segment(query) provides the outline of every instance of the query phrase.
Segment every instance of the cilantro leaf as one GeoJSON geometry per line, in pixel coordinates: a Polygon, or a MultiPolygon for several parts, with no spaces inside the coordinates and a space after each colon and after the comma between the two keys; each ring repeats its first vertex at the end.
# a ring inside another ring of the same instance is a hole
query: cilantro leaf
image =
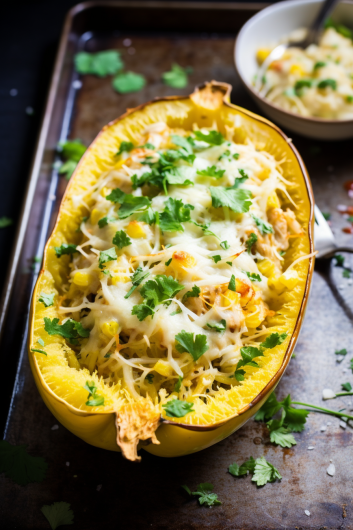
{"type": "Polygon", "coordinates": [[[246,274],[251,281],[256,281],[261,282],[262,280],[261,281],[261,277],[260,275],[255,273],[251,273],[247,271],[246,270],[246,274]]]}
{"type": "Polygon", "coordinates": [[[150,275],[150,271],[145,271],[140,267],[138,267],[131,277],[131,281],[133,285],[131,289],[129,291],[124,297],[125,299],[129,298],[129,297],[142,282],[145,279],[150,275]]]}
{"type": "Polygon", "coordinates": [[[4,440],[0,440],[0,474],[3,473],[15,483],[23,486],[33,482],[42,482],[45,477],[47,468],[47,464],[43,458],[39,457],[34,457],[28,454],[25,445],[21,445],[15,446],[4,440]]]}
{"type": "Polygon", "coordinates": [[[53,305],[54,303],[54,299],[55,293],[50,294],[48,293],[41,292],[40,295],[40,297],[38,299],[39,302],[43,303],[45,307],[49,307],[53,305]]]}
{"type": "Polygon", "coordinates": [[[99,255],[99,268],[102,269],[103,269],[103,265],[108,262],[117,259],[117,257],[115,247],[113,247],[105,251],[101,251],[99,255]]]}
{"type": "Polygon", "coordinates": [[[181,383],[182,385],[183,378],[182,376],[178,376],[178,380],[175,385],[174,390],[174,391],[179,393],[181,388],[181,383]]]}
{"type": "Polygon", "coordinates": [[[147,224],[151,225],[156,223],[156,215],[152,208],[150,207],[148,207],[143,213],[139,215],[138,219],[141,221],[146,223],[147,224]]]}
{"type": "Polygon", "coordinates": [[[221,187],[214,187],[210,186],[210,191],[212,199],[212,206],[216,208],[224,206],[228,207],[236,213],[243,213],[248,212],[251,205],[252,204],[251,199],[252,195],[249,190],[239,189],[228,189],[221,187]]]}
{"type": "Polygon", "coordinates": [[[190,142],[187,138],[177,135],[173,135],[172,134],[171,139],[174,144],[179,146],[183,148],[187,153],[187,154],[191,155],[193,154],[193,150],[192,146],[190,142]]]}
{"type": "Polygon", "coordinates": [[[258,367],[258,365],[253,359],[257,358],[258,357],[263,356],[263,352],[259,349],[255,347],[249,346],[245,347],[242,347],[240,351],[242,359],[242,360],[238,361],[237,365],[237,369],[243,366],[248,365],[254,367],[258,367]]]}
{"type": "Polygon", "coordinates": [[[179,418],[184,416],[189,413],[194,411],[193,406],[194,404],[183,401],[176,399],[174,399],[170,401],[161,406],[165,409],[166,413],[166,416],[179,418]]]}
{"type": "Polygon", "coordinates": [[[236,275],[232,274],[230,281],[228,285],[228,289],[234,292],[236,292],[236,283],[235,276],[236,275]]]}
{"type": "Polygon", "coordinates": [[[314,71],[325,66],[326,66],[327,63],[322,61],[317,61],[314,65],[313,69],[314,71]]]}
{"type": "Polygon", "coordinates": [[[115,91],[121,94],[131,93],[140,91],[146,84],[146,78],[142,75],[130,71],[126,72],[119,73],[116,77],[113,78],[112,85],[115,91]]]}
{"type": "Polygon", "coordinates": [[[80,52],[76,54],[74,59],[76,71],[81,74],[89,74],[96,75],[100,77],[105,77],[114,74],[123,68],[123,63],[120,57],[120,53],[116,50],[108,50],[96,53],[80,52]]]}
{"type": "Polygon", "coordinates": [[[333,90],[336,90],[337,88],[337,81],[333,79],[323,79],[325,80],[321,80],[317,85],[317,88],[320,89],[324,89],[329,87],[333,90]]]}
{"type": "Polygon", "coordinates": [[[281,408],[281,403],[277,401],[276,397],[274,392],[272,392],[267,400],[262,406],[256,414],[254,419],[256,420],[254,421],[264,421],[268,420],[278,412],[281,408]]]}
{"type": "Polygon", "coordinates": [[[110,223],[116,221],[116,218],[111,216],[106,216],[102,218],[98,221],[98,224],[99,228],[103,228],[109,224],[110,223]]]}
{"type": "Polygon", "coordinates": [[[120,207],[118,211],[118,215],[119,219],[124,219],[133,214],[134,212],[147,209],[145,207],[150,207],[151,203],[150,198],[142,196],[136,197],[131,194],[126,194],[118,188],[114,188],[110,194],[105,197],[109,201],[120,204],[120,207]]]}
{"type": "Polygon", "coordinates": [[[286,334],[285,332],[281,334],[277,333],[272,333],[268,336],[267,337],[264,342],[261,343],[261,348],[266,348],[271,349],[277,346],[278,345],[282,344],[287,337],[287,332],[286,334]]]}
{"type": "Polygon", "coordinates": [[[289,448],[297,444],[297,443],[294,437],[290,432],[290,429],[286,428],[282,426],[275,429],[271,429],[271,421],[275,420],[271,420],[267,425],[269,427],[270,435],[270,441],[284,448],[289,448]]]}
{"type": "Polygon", "coordinates": [[[255,465],[254,474],[252,478],[252,481],[256,482],[257,486],[263,486],[269,482],[273,482],[277,479],[281,479],[282,477],[276,468],[271,464],[262,456],[262,457],[256,459],[255,465]]]}
{"type": "Polygon", "coordinates": [[[140,291],[140,294],[146,299],[146,303],[152,307],[162,303],[168,299],[172,298],[180,291],[185,287],[181,284],[171,276],[168,277],[164,275],[158,275],[152,280],[148,280],[143,286],[140,291]]]}
{"type": "Polygon", "coordinates": [[[201,228],[205,235],[206,236],[213,236],[219,239],[217,235],[209,229],[209,224],[203,224],[197,223],[197,222],[190,219],[191,223],[192,221],[194,225],[199,227],[200,228],[201,228]]]}
{"type": "Polygon", "coordinates": [[[256,234],[255,233],[251,233],[245,244],[247,248],[249,255],[251,252],[251,250],[253,246],[258,240],[258,238],[256,234]]]}
{"type": "Polygon", "coordinates": [[[162,74],[162,78],[164,83],[169,86],[173,88],[185,88],[188,83],[188,74],[192,72],[192,68],[188,67],[184,68],[175,63],[172,66],[170,71],[162,74]]]}
{"type": "Polygon", "coordinates": [[[336,266],[338,266],[343,267],[344,265],[345,257],[340,254],[336,254],[334,257],[334,258],[336,261],[336,266]]]}
{"type": "Polygon", "coordinates": [[[155,312],[154,309],[145,303],[133,306],[131,313],[132,315],[136,315],[139,321],[142,321],[149,316],[153,316],[155,312]]]}
{"type": "Polygon", "coordinates": [[[343,272],[342,273],[342,277],[346,278],[350,278],[351,276],[351,270],[347,268],[344,268],[343,272]]]}
{"type": "Polygon", "coordinates": [[[0,228],[4,228],[13,224],[13,220],[5,216],[0,218],[0,228]]]}
{"type": "Polygon", "coordinates": [[[52,530],[56,530],[57,527],[64,525],[69,525],[73,524],[73,520],[74,516],[73,512],[70,508],[70,504],[65,502],[55,502],[50,505],[44,505],[41,509],[42,513],[48,521],[52,530]]]}
{"type": "Polygon", "coordinates": [[[195,131],[194,134],[196,140],[205,142],[209,144],[210,145],[220,145],[224,143],[225,139],[222,134],[217,131],[213,130],[205,134],[200,131],[195,131]]]}
{"type": "Polygon", "coordinates": [[[171,263],[173,258],[171,258],[165,262],[165,265],[168,267],[171,263]]]}
{"type": "Polygon", "coordinates": [[[97,388],[94,381],[86,381],[86,382],[83,388],[89,392],[89,394],[86,402],[86,406],[100,406],[104,405],[104,398],[103,396],[99,396],[96,394],[97,390],[97,388]]]}
{"type": "Polygon", "coordinates": [[[342,390],[349,392],[353,391],[352,390],[352,386],[350,382],[345,383],[341,384],[342,390]]]}
{"type": "Polygon", "coordinates": [[[226,241],[224,241],[220,243],[221,248],[223,248],[225,250],[229,249],[230,247],[229,243],[226,241]]]}
{"type": "Polygon", "coordinates": [[[46,355],[47,357],[47,354],[44,350],[32,348],[31,351],[34,352],[40,353],[46,355]]]}
{"type": "Polygon", "coordinates": [[[175,336],[176,342],[177,340],[176,348],[180,353],[187,352],[193,357],[194,361],[197,361],[209,348],[207,341],[207,336],[203,334],[197,334],[194,341],[194,333],[189,333],[183,330],[175,336]]]}
{"type": "Polygon", "coordinates": [[[218,160],[220,161],[229,157],[231,153],[228,149],[226,150],[219,156],[218,160]]]}
{"type": "Polygon", "coordinates": [[[350,368],[352,371],[353,373],[353,358],[351,359],[350,360],[350,368]]]}
{"type": "Polygon", "coordinates": [[[215,256],[210,256],[216,264],[217,263],[222,259],[220,255],[213,255],[215,256]]]}
{"type": "Polygon", "coordinates": [[[194,297],[199,297],[201,290],[199,286],[194,285],[190,291],[187,291],[183,297],[183,300],[186,300],[187,298],[194,297]]]}
{"type": "Polygon", "coordinates": [[[114,203],[122,204],[126,195],[120,188],[116,188],[112,190],[110,194],[106,195],[106,199],[114,203]]]}
{"type": "Polygon", "coordinates": [[[219,505],[223,504],[218,500],[218,495],[213,493],[212,494],[213,489],[213,485],[209,483],[202,483],[197,486],[197,491],[193,492],[185,485],[181,487],[191,496],[197,496],[200,505],[204,505],[210,507],[215,505],[219,505]]]}
{"type": "Polygon", "coordinates": [[[253,473],[255,468],[255,460],[252,456],[240,466],[235,462],[228,468],[229,473],[236,477],[244,475],[247,475],[247,472],[253,473]]]}
{"type": "Polygon", "coordinates": [[[63,142],[59,142],[57,146],[57,150],[61,155],[64,159],[73,161],[77,162],[81,159],[87,148],[80,140],[77,139],[72,141],[68,140],[63,142]]]}
{"type": "Polygon", "coordinates": [[[301,432],[305,429],[304,424],[306,423],[306,419],[309,414],[309,411],[302,409],[297,409],[290,407],[285,408],[286,413],[285,420],[285,424],[291,431],[296,432],[301,432]]]}
{"type": "Polygon", "coordinates": [[[226,329],[226,322],[223,318],[219,323],[213,322],[209,322],[206,324],[208,328],[217,332],[224,332],[226,329]]]}
{"type": "MultiPolygon", "coordinates": [[[[190,185],[194,185],[193,181],[190,179],[192,175],[192,168],[185,166],[173,168],[165,172],[165,178],[164,176],[165,181],[171,185],[181,185],[185,186],[190,185]]],[[[165,189],[166,195],[167,193],[165,189]]]]}
{"type": "Polygon", "coordinates": [[[66,180],[69,180],[73,174],[77,166],[77,162],[76,162],[72,160],[67,160],[60,165],[59,171],[58,171],[60,175],[65,175],[66,180]]]}
{"type": "Polygon", "coordinates": [[[344,348],[340,350],[336,350],[335,353],[336,355],[345,356],[347,354],[347,350],[348,349],[344,348]]]}
{"type": "Polygon", "coordinates": [[[119,149],[115,156],[118,156],[124,152],[129,152],[133,150],[134,149],[134,145],[132,142],[122,141],[120,145],[119,149]]]}
{"type": "Polygon", "coordinates": [[[204,170],[197,170],[197,175],[208,177],[213,177],[217,179],[221,179],[223,176],[225,172],[225,170],[219,169],[214,165],[211,166],[204,170]]]}
{"type": "Polygon", "coordinates": [[[254,215],[252,215],[253,220],[254,220],[256,225],[259,229],[260,233],[263,235],[273,233],[274,231],[272,227],[269,223],[254,215]]]}
{"type": "Polygon", "coordinates": [[[131,238],[126,235],[126,233],[122,230],[116,232],[112,242],[115,245],[120,249],[121,249],[132,244],[131,238]]]}
{"type": "Polygon", "coordinates": [[[69,255],[79,251],[77,251],[77,245],[73,244],[68,244],[64,243],[59,247],[54,247],[55,253],[56,253],[56,257],[60,258],[63,255],[69,255]]]}
{"type": "Polygon", "coordinates": [[[51,319],[44,316],[45,330],[49,335],[58,335],[69,340],[73,345],[78,345],[78,339],[82,338],[86,338],[90,335],[90,330],[83,328],[82,324],[72,319],[67,320],[64,324],[59,324],[59,319],[57,318],[51,319]]]}
{"type": "Polygon", "coordinates": [[[186,222],[191,220],[190,211],[194,209],[193,205],[188,204],[184,204],[181,199],[174,199],[170,197],[165,203],[165,208],[163,212],[159,215],[160,227],[162,231],[185,231],[181,223],[186,222]]]}

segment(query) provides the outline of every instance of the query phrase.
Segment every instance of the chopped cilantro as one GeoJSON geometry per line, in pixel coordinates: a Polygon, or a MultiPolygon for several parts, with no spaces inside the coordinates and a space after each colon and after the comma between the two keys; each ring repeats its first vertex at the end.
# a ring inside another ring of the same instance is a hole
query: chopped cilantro
{"type": "Polygon", "coordinates": [[[135,197],[131,194],[126,194],[118,188],[114,188],[110,194],[105,197],[109,201],[120,204],[120,207],[118,211],[118,215],[119,219],[124,219],[130,216],[135,212],[143,210],[150,206],[151,202],[149,198],[143,196],[135,197]]]}
{"type": "Polygon", "coordinates": [[[184,300],[191,297],[199,297],[201,290],[199,286],[194,285],[190,291],[187,291],[183,297],[183,301],[184,300]]]}
{"type": "Polygon", "coordinates": [[[221,179],[223,176],[225,172],[225,170],[219,169],[214,165],[209,167],[205,170],[197,170],[197,175],[208,177],[213,177],[217,179],[221,179]]]}
{"type": "Polygon", "coordinates": [[[120,56],[120,52],[116,50],[106,50],[101,52],[96,53],[80,52],[75,55],[75,67],[77,72],[81,74],[89,74],[96,75],[100,77],[103,77],[114,74],[123,68],[123,63],[120,56]]]}
{"type": "Polygon", "coordinates": [[[229,243],[227,242],[229,241],[224,241],[220,243],[221,248],[225,250],[229,249],[230,247],[229,243]]]}
{"type": "Polygon", "coordinates": [[[131,277],[131,281],[133,285],[131,289],[129,291],[124,297],[125,299],[129,298],[129,297],[142,282],[145,279],[150,275],[150,271],[145,271],[140,267],[138,267],[131,277]]]}
{"type": "Polygon", "coordinates": [[[336,356],[337,355],[344,356],[347,354],[347,350],[345,347],[344,349],[338,350],[335,351],[336,356]]]}
{"type": "Polygon", "coordinates": [[[110,223],[116,221],[116,218],[111,216],[106,216],[102,218],[98,221],[98,224],[99,228],[102,228],[106,226],[110,223]]]}
{"type": "Polygon", "coordinates": [[[174,390],[174,391],[179,393],[180,391],[183,379],[183,376],[178,376],[178,380],[175,385],[174,390]]]}
{"type": "Polygon", "coordinates": [[[77,162],[76,162],[72,160],[67,160],[61,164],[58,171],[60,175],[65,175],[66,180],[69,180],[74,172],[77,166],[77,162]]]}
{"type": "Polygon", "coordinates": [[[345,37],[351,39],[352,41],[353,37],[353,32],[349,28],[342,24],[335,23],[331,18],[327,18],[325,22],[325,26],[324,24],[325,29],[331,27],[333,28],[339,33],[345,37]]]}
{"type": "Polygon", "coordinates": [[[13,445],[4,440],[0,440],[0,474],[2,473],[18,485],[24,486],[32,482],[42,482],[45,477],[47,468],[47,464],[43,458],[39,457],[34,457],[28,454],[26,449],[26,445],[13,445]]]}
{"type": "Polygon", "coordinates": [[[129,152],[133,150],[134,149],[134,145],[132,142],[122,141],[120,145],[119,149],[115,156],[119,156],[120,155],[124,152],[129,152]]]}
{"type": "Polygon", "coordinates": [[[247,248],[248,253],[251,254],[251,251],[253,246],[258,240],[258,238],[256,234],[255,233],[251,233],[248,238],[245,244],[247,248]]]}
{"type": "Polygon", "coordinates": [[[102,269],[104,264],[110,261],[116,260],[117,258],[115,247],[113,247],[105,251],[101,251],[99,255],[99,268],[102,269]]]}
{"type": "Polygon", "coordinates": [[[89,392],[89,394],[86,402],[86,406],[103,406],[104,404],[104,398],[103,396],[99,396],[96,394],[97,390],[97,388],[94,381],[86,381],[86,382],[83,388],[89,392]]]}
{"type": "Polygon", "coordinates": [[[119,73],[116,77],[113,78],[112,85],[115,91],[122,94],[137,92],[141,90],[146,85],[146,80],[144,76],[130,71],[126,72],[119,73]]]}
{"type": "Polygon", "coordinates": [[[197,491],[193,492],[185,485],[181,487],[186,491],[188,495],[193,496],[198,496],[198,501],[200,505],[204,505],[208,507],[214,506],[223,504],[218,499],[218,495],[213,493],[212,493],[214,486],[209,483],[202,483],[197,486],[197,491]]]}
{"type": "Polygon", "coordinates": [[[337,81],[333,79],[325,79],[321,81],[320,81],[317,86],[320,89],[324,89],[329,87],[333,90],[336,90],[337,88],[337,81]]]}
{"type": "Polygon", "coordinates": [[[252,479],[252,481],[256,482],[257,486],[263,486],[269,482],[273,482],[277,479],[281,479],[282,477],[277,469],[262,456],[262,457],[256,459],[254,473],[252,479]]]}
{"type": "Polygon", "coordinates": [[[274,431],[282,427],[294,432],[301,432],[304,428],[309,411],[302,409],[293,408],[290,395],[288,395],[283,401],[278,402],[274,393],[272,393],[269,398],[260,409],[255,416],[255,421],[264,421],[268,422],[268,426],[274,431]],[[282,416],[281,420],[270,420],[274,415],[281,410],[282,408],[282,416]]]}
{"type": "Polygon", "coordinates": [[[68,319],[64,324],[59,324],[59,319],[57,318],[51,319],[44,316],[45,330],[49,335],[59,335],[69,340],[72,344],[77,345],[79,344],[78,339],[83,338],[89,338],[90,330],[83,328],[81,323],[72,319],[68,319]]]}
{"type": "Polygon", "coordinates": [[[64,163],[59,162],[59,174],[65,174],[67,180],[70,179],[77,166],[78,162],[86,151],[86,147],[79,139],[72,141],[68,140],[64,142],[59,142],[57,146],[57,151],[65,161],[64,163]]]}
{"type": "Polygon", "coordinates": [[[40,338],[39,338],[37,342],[42,346],[44,347],[45,345],[44,341],[40,338]]]}
{"type": "Polygon", "coordinates": [[[229,466],[228,471],[232,475],[237,477],[241,476],[246,475],[249,473],[247,472],[253,473],[255,468],[255,459],[251,456],[250,458],[241,465],[240,466],[235,462],[231,465],[229,466]]]}
{"type": "Polygon", "coordinates": [[[220,255],[213,255],[215,256],[209,256],[215,261],[213,262],[218,263],[222,259],[220,255]]]}
{"type": "Polygon", "coordinates": [[[246,274],[251,281],[258,281],[258,282],[262,281],[260,275],[255,273],[251,273],[247,271],[246,270],[246,274]]]}
{"type": "Polygon", "coordinates": [[[170,304],[170,299],[174,297],[178,292],[185,287],[171,276],[168,277],[164,275],[158,275],[152,280],[148,280],[143,286],[140,291],[141,296],[144,298],[144,303],[134,306],[132,310],[132,314],[137,316],[140,321],[144,320],[148,316],[153,316],[156,306],[162,303],[170,304]]]}
{"type": "Polygon", "coordinates": [[[38,299],[39,302],[43,303],[45,307],[49,307],[53,305],[54,303],[54,299],[55,293],[50,294],[42,292],[41,291],[40,296],[38,299]]]}
{"type": "Polygon", "coordinates": [[[165,262],[165,265],[168,266],[171,264],[173,258],[171,258],[165,262]]]}
{"type": "Polygon", "coordinates": [[[179,418],[183,417],[187,414],[194,411],[193,407],[193,403],[190,403],[176,399],[174,399],[170,401],[161,406],[165,409],[166,413],[166,416],[179,418]]]}
{"type": "Polygon", "coordinates": [[[182,311],[179,307],[177,310],[171,313],[170,312],[170,316],[174,316],[174,315],[182,313],[182,311]]]}
{"type": "Polygon", "coordinates": [[[190,211],[194,209],[193,205],[188,204],[184,204],[181,199],[174,199],[170,197],[165,203],[165,208],[163,212],[159,215],[160,227],[162,231],[185,231],[181,223],[186,222],[191,220],[190,211]]]}
{"type": "Polygon", "coordinates": [[[229,150],[227,150],[229,149],[225,150],[223,154],[219,156],[218,160],[221,161],[223,159],[224,159],[228,158],[231,154],[229,150]]]}
{"type": "Polygon", "coordinates": [[[349,392],[353,391],[352,390],[352,386],[350,382],[345,383],[341,384],[342,390],[349,392]]]}
{"type": "Polygon", "coordinates": [[[268,223],[265,221],[254,215],[252,215],[253,220],[254,220],[256,225],[259,229],[259,230],[262,235],[269,234],[274,232],[272,226],[268,223]]]}
{"type": "Polygon", "coordinates": [[[175,336],[176,342],[177,340],[176,349],[181,353],[188,352],[193,358],[196,362],[209,348],[207,341],[207,336],[203,334],[197,334],[194,341],[194,333],[189,333],[183,330],[175,336]]]}
{"type": "Polygon", "coordinates": [[[209,144],[210,145],[220,145],[224,143],[225,139],[222,134],[217,131],[213,130],[207,133],[203,133],[200,131],[196,131],[194,132],[195,138],[196,140],[205,142],[209,144]]]}
{"type": "Polygon", "coordinates": [[[353,357],[350,361],[350,368],[352,371],[353,373],[353,357]]]}
{"type": "Polygon", "coordinates": [[[148,382],[150,384],[154,383],[153,382],[154,376],[154,374],[150,373],[148,374],[147,374],[145,378],[148,382]]]}
{"type": "Polygon", "coordinates": [[[45,355],[46,357],[47,355],[47,354],[44,350],[33,348],[32,347],[31,351],[34,352],[40,353],[45,355]]]}
{"type": "Polygon", "coordinates": [[[344,265],[345,257],[340,254],[336,254],[334,257],[334,258],[336,261],[336,266],[343,267],[344,265]]]}
{"type": "Polygon", "coordinates": [[[226,263],[231,266],[234,264],[230,261],[227,261],[226,263]]]}
{"type": "Polygon", "coordinates": [[[138,218],[139,220],[148,224],[151,225],[156,223],[156,215],[154,211],[153,211],[151,207],[149,207],[141,214],[140,214],[138,218]]]}
{"type": "Polygon", "coordinates": [[[350,278],[351,276],[351,270],[347,268],[344,268],[343,272],[342,270],[342,277],[346,278],[350,278]]]}
{"type": "Polygon", "coordinates": [[[242,189],[228,189],[221,187],[215,187],[211,186],[210,191],[212,199],[212,207],[218,208],[223,206],[228,207],[233,211],[237,213],[243,213],[248,212],[251,205],[252,204],[251,199],[252,195],[250,191],[242,189]]]}
{"type": "Polygon", "coordinates": [[[235,153],[232,155],[235,160],[238,160],[240,155],[238,154],[240,153],[235,153]]]}
{"type": "Polygon", "coordinates": [[[226,329],[226,322],[223,318],[220,322],[209,322],[206,324],[208,328],[217,332],[224,332],[226,329]]]}
{"type": "Polygon", "coordinates": [[[60,526],[65,525],[69,525],[73,524],[74,513],[70,508],[70,504],[65,502],[55,502],[50,505],[44,505],[40,510],[48,521],[52,530],[56,530],[60,526]]]}
{"type": "Polygon", "coordinates": [[[326,66],[327,63],[322,61],[317,61],[314,66],[313,69],[314,71],[325,66],[326,66]]]}
{"type": "Polygon", "coordinates": [[[228,285],[228,289],[234,292],[236,292],[236,283],[235,276],[236,275],[232,274],[230,281],[228,285]]]}
{"type": "Polygon", "coordinates": [[[282,344],[287,337],[287,333],[283,332],[285,333],[280,334],[276,332],[277,333],[272,333],[268,336],[267,337],[264,342],[261,343],[260,347],[263,349],[271,349],[277,346],[282,344]]]}
{"type": "Polygon", "coordinates": [[[172,142],[180,147],[184,149],[184,150],[187,155],[191,155],[193,154],[193,150],[192,145],[190,141],[190,139],[177,135],[172,135],[171,138],[172,142]]]}
{"type": "Polygon", "coordinates": [[[122,230],[116,232],[112,242],[115,245],[120,249],[121,249],[132,244],[131,238],[126,235],[126,233],[122,230]]]}
{"type": "Polygon", "coordinates": [[[63,255],[69,255],[79,251],[77,251],[77,245],[73,244],[68,244],[64,243],[59,247],[54,247],[55,253],[56,253],[56,257],[60,258],[63,255]]]}
{"type": "Polygon", "coordinates": [[[149,316],[153,316],[155,312],[154,309],[145,303],[133,306],[131,313],[133,315],[137,316],[138,320],[142,321],[149,316]]]}
{"type": "Polygon", "coordinates": [[[167,194],[166,184],[175,185],[185,186],[194,185],[193,181],[189,179],[192,178],[192,169],[186,166],[172,168],[164,173],[164,179],[163,184],[165,193],[167,194]]]}
{"type": "Polygon", "coordinates": [[[287,335],[286,333],[278,334],[280,333],[273,333],[269,335],[263,343],[259,344],[259,348],[251,346],[246,346],[241,348],[240,351],[242,359],[237,363],[236,370],[233,376],[239,381],[244,380],[245,371],[241,368],[244,366],[250,366],[255,368],[259,367],[258,363],[253,359],[263,356],[263,351],[266,349],[271,349],[280,344],[286,339],[287,335]]]}
{"type": "Polygon", "coordinates": [[[295,82],[294,88],[296,95],[301,96],[303,92],[302,92],[304,88],[308,88],[312,87],[313,83],[313,81],[309,79],[302,79],[295,82]]]}
{"type": "Polygon", "coordinates": [[[326,221],[330,220],[331,216],[331,213],[326,212],[322,212],[322,214],[326,221]]]}
{"type": "Polygon", "coordinates": [[[4,228],[13,224],[13,220],[5,216],[0,218],[0,228],[4,228]]]}
{"type": "Polygon", "coordinates": [[[162,78],[164,83],[169,86],[173,88],[185,88],[188,83],[188,74],[192,73],[192,68],[188,67],[184,68],[175,63],[172,66],[170,71],[162,74],[162,78]]]}
{"type": "Polygon", "coordinates": [[[347,95],[346,98],[347,103],[353,103],[353,96],[351,95],[347,95]]]}
{"type": "Polygon", "coordinates": [[[200,224],[190,219],[191,222],[200,228],[201,228],[205,235],[206,236],[213,236],[219,239],[217,235],[209,229],[209,224],[200,224]]]}

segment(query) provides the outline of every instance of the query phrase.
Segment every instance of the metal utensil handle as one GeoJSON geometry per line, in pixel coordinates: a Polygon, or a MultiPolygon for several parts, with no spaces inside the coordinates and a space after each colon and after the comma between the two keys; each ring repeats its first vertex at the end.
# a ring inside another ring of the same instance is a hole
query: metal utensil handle
{"type": "Polygon", "coordinates": [[[325,0],[322,5],[317,16],[309,29],[305,42],[308,45],[312,43],[317,43],[319,33],[325,20],[333,9],[338,0],[325,0]]]}

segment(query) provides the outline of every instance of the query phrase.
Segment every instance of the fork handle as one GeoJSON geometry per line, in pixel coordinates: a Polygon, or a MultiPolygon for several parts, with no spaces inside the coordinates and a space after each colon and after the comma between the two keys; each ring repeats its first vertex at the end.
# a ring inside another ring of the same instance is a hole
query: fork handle
{"type": "Polygon", "coordinates": [[[348,247],[342,246],[340,247],[336,247],[334,250],[330,251],[327,252],[322,255],[319,254],[318,258],[323,259],[330,259],[334,257],[338,252],[343,252],[352,253],[353,255],[353,247],[348,247]]]}

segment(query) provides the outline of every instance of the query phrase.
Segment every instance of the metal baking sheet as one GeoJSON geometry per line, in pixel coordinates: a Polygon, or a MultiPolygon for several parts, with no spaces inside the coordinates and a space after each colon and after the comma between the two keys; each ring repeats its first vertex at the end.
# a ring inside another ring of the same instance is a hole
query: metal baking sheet
{"type": "MultiPolygon", "coordinates": [[[[296,435],[297,446],[285,450],[270,443],[266,426],[251,420],[231,437],[200,453],[175,459],[160,459],[142,451],[142,462],[135,465],[122,459],[121,455],[89,446],[59,425],[40,398],[30,372],[26,350],[26,327],[30,294],[40,265],[32,257],[41,255],[46,238],[53,224],[66,183],[52,168],[57,140],[78,137],[88,146],[103,125],[130,108],[159,96],[191,93],[193,86],[213,78],[233,85],[232,102],[257,112],[235,74],[233,62],[234,38],[241,25],[261,7],[256,4],[149,2],[91,2],[78,5],[69,14],[64,27],[27,196],[4,301],[1,353],[4,385],[5,439],[14,444],[27,444],[30,454],[44,457],[48,463],[47,478],[41,483],[21,487],[0,476],[0,528],[45,529],[50,527],[39,509],[58,500],[70,503],[75,515],[73,529],[93,530],[103,525],[121,530],[144,529],[183,530],[203,528],[240,530],[353,529],[352,480],[353,430],[340,428],[338,419],[318,414],[310,414],[305,431],[296,435]],[[72,56],[79,50],[96,51],[109,48],[123,49],[127,69],[143,73],[149,82],[140,93],[120,96],[111,89],[111,80],[85,76],[80,89],[75,88],[78,77],[73,70],[72,56]],[[240,463],[251,455],[255,458],[263,455],[278,468],[283,480],[258,489],[248,477],[236,479],[226,472],[233,461],[240,463]],[[191,489],[206,481],[212,483],[223,505],[209,509],[201,507],[186,498],[180,486],[186,483],[191,489]],[[193,68],[188,88],[176,91],[162,84],[161,75],[173,62],[193,68]],[[331,478],[325,471],[332,459],[337,473],[331,478]],[[6,395],[12,396],[8,415],[6,395]]],[[[353,380],[348,364],[352,356],[353,290],[339,268],[332,265],[317,267],[303,327],[293,359],[278,388],[279,398],[291,393],[293,399],[321,405],[322,388],[340,389],[340,383],[353,380]],[[334,351],[346,347],[349,355],[338,364],[334,351]]],[[[353,244],[352,237],[341,230],[346,222],[336,209],[337,204],[352,204],[342,185],[353,176],[351,142],[322,143],[293,136],[293,140],[303,157],[311,177],[317,202],[321,210],[333,212],[332,221],[338,243],[353,244]]],[[[353,408],[349,397],[327,403],[334,409],[353,408]]]]}

